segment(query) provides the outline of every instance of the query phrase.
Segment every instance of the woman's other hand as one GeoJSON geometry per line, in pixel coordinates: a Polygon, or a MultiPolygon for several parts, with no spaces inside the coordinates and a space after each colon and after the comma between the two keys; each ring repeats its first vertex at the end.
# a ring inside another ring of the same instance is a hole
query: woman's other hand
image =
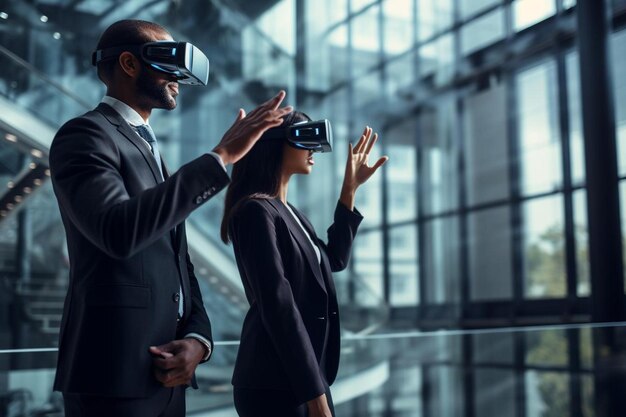
{"type": "Polygon", "coordinates": [[[349,142],[349,147],[345,173],[340,199],[343,204],[351,210],[354,210],[354,197],[357,189],[369,179],[389,158],[385,156],[380,157],[373,166],[368,166],[368,161],[369,155],[378,138],[378,134],[374,133],[368,125],[364,130],[358,142],[354,147],[349,142]]]}

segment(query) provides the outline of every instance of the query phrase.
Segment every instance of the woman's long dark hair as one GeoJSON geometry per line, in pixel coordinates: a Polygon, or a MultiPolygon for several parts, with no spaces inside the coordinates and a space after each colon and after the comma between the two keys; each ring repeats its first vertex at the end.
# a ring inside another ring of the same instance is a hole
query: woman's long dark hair
{"type": "MultiPolygon", "coordinates": [[[[224,243],[229,243],[230,239],[228,228],[230,220],[240,205],[245,201],[251,198],[274,198],[278,195],[282,165],[284,140],[267,139],[262,137],[245,156],[234,165],[231,177],[231,182],[226,193],[223,218],[221,224],[220,236],[224,243]]],[[[298,111],[293,111],[284,117],[281,127],[287,127],[299,122],[312,120],[305,114],[298,111]]]]}

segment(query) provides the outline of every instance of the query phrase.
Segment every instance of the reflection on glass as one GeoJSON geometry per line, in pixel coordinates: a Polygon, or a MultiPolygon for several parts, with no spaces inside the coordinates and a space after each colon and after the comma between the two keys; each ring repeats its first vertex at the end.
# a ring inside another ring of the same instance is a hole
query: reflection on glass
{"type": "MultiPolygon", "coordinates": [[[[388,193],[388,222],[394,222],[412,220],[416,218],[416,202],[417,198],[416,191],[416,151],[415,146],[396,144],[392,144],[387,147],[387,155],[395,162],[384,167],[387,169],[388,193]]],[[[403,139],[408,142],[416,134],[413,132],[405,132],[409,137],[403,139]]],[[[394,140],[393,133],[401,130],[394,130],[389,132],[389,139],[394,140]]]]}
{"type": "Polygon", "coordinates": [[[615,33],[611,37],[611,52],[613,84],[613,90],[615,106],[615,118],[617,141],[619,175],[626,175],[626,81],[621,75],[626,68],[626,29],[615,33]]]}
{"type": "Polygon", "coordinates": [[[417,3],[417,24],[418,40],[423,41],[444,30],[449,28],[453,24],[454,10],[454,0],[419,0],[417,3]]]}
{"type": "Polygon", "coordinates": [[[539,22],[555,14],[556,10],[556,2],[553,0],[548,1],[544,0],[515,0],[513,12],[514,14],[514,26],[517,31],[522,30],[539,22]]]}
{"type": "Polygon", "coordinates": [[[419,294],[419,285],[417,257],[417,233],[415,225],[410,225],[392,228],[389,233],[390,247],[389,253],[390,261],[390,290],[389,301],[392,306],[404,306],[417,305],[419,294]]]}
{"type": "Polygon", "coordinates": [[[444,85],[451,80],[454,74],[455,57],[453,43],[454,38],[452,34],[448,34],[441,36],[419,48],[418,53],[420,76],[426,79],[424,81],[428,86],[432,85],[444,85]]]}
{"type": "Polygon", "coordinates": [[[523,230],[524,246],[524,262],[525,294],[529,298],[562,297],[566,294],[565,247],[563,221],[563,197],[558,195],[529,201],[523,204],[523,212],[524,226],[523,230]]]}
{"type": "Polygon", "coordinates": [[[526,349],[526,363],[529,365],[543,365],[564,366],[568,364],[568,348],[566,334],[564,330],[545,330],[539,331],[528,332],[524,334],[526,349]]]}
{"type": "Polygon", "coordinates": [[[459,416],[463,415],[464,404],[463,399],[462,374],[460,369],[448,366],[433,366],[425,369],[425,378],[429,383],[429,394],[426,398],[425,407],[426,411],[425,415],[432,416],[459,416]]]}
{"type": "Polygon", "coordinates": [[[414,40],[413,30],[415,26],[413,24],[413,14],[414,0],[385,0],[383,4],[384,30],[384,53],[391,56],[400,54],[412,47],[414,40]]]}
{"type": "Polygon", "coordinates": [[[554,61],[548,60],[519,73],[516,80],[516,89],[518,97],[518,113],[519,141],[522,177],[521,184],[522,193],[526,195],[549,191],[560,187],[562,183],[560,141],[558,117],[556,70],[554,61]]]}
{"type": "MultiPolygon", "coordinates": [[[[332,71],[330,65],[328,71],[329,82],[328,85],[332,86],[348,79],[350,75],[349,72],[349,62],[350,58],[348,46],[348,28],[346,24],[342,24],[337,27],[329,34],[324,43],[325,45],[327,42],[328,56],[327,54],[328,59],[332,59],[332,71]]],[[[314,62],[310,61],[316,72],[318,68],[323,68],[325,65],[319,65],[319,61],[314,62]]]]}
{"type": "Polygon", "coordinates": [[[394,103],[411,102],[415,100],[415,89],[414,84],[416,79],[415,70],[415,52],[411,52],[387,63],[387,83],[385,91],[389,100],[394,103]]]}
{"type": "Polygon", "coordinates": [[[470,272],[470,299],[474,301],[508,299],[512,298],[512,280],[511,245],[512,235],[511,230],[510,207],[503,207],[470,213],[468,217],[469,229],[468,245],[470,272]]]}
{"type": "Polygon", "coordinates": [[[593,365],[593,350],[592,329],[584,327],[578,330],[579,336],[580,366],[583,369],[592,369],[593,365]]]}
{"type": "Polygon", "coordinates": [[[564,9],[567,9],[572,7],[575,6],[577,1],[575,0],[563,0],[563,5],[564,9]]]}
{"type": "Polygon", "coordinates": [[[479,334],[472,336],[472,341],[473,363],[488,365],[499,364],[503,365],[505,364],[512,365],[514,360],[514,338],[512,334],[504,333],[487,334],[479,334]]]}
{"type": "Polygon", "coordinates": [[[583,184],[585,180],[585,169],[582,115],[580,85],[580,78],[578,54],[575,50],[567,54],[566,59],[567,88],[569,111],[570,147],[571,170],[572,184],[577,185],[583,184]]]}
{"type": "Polygon", "coordinates": [[[456,208],[458,204],[458,147],[456,143],[456,134],[457,124],[454,100],[448,99],[437,103],[434,110],[427,110],[420,116],[420,134],[419,141],[422,155],[421,170],[423,188],[422,192],[429,198],[423,200],[424,212],[429,214],[436,213],[456,208]]]}
{"type": "Polygon", "coordinates": [[[569,375],[564,373],[533,371],[525,372],[526,398],[530,399],[526,403],[527,410],[526,417],[532,417],[559,416],[570,416],[570,404],[569,375]]]}
{"type": "Polygon", "coordinates": [[[498,9],[465,25],[461,29],[461,48],[463,55],[467,55],[477,50],[485,47],[503,38],[505,34],[504,18],[505,18],[503,7],[498,9]]]}
{"type": "Polygon", "coordinates": [[[383,273],[382,232],[376,231],[374,232],[362,233],[355,239],[353,256],[354,270],[355,276],[351,278],[358,280],[358,285],[355,285],[357,293],[356,298],[357,304],[363,306],[378,306],[384,297],[383,278],[383,273]]]}
{"type": "Polygon", "coordinates": [[[350,0],[350,5],[351,13],[354,13],[359,11],[365,7],[375,2],[375,0],[350,0]]]}
{"type": "Polygon", "coordinates": [[[500,0],[460,0],[459,4],[460,14],[463,19],[464,19],[482,11],[501,2],[500,0]]]}
{"type": "Polygon", "coordinates": [[[464,100],[464,147],[467,202],[470,206],[500,199],[505,199],[510,195],[509,177],[509,149],[507,135],[508,110],[506,96],[506,87],[502,85],[496,85],[464,100]]]}
{"type": "MultiPolygon", "coordinates": [[[[621,230],[622,242],[623,264],[626,265],[626,180],[622,180],[619,184],[620,194],[620,212],[621,230]]],[[[625,293],[626,291],[626,268],[625,266],[624,271],[625,281],[624,279],[625,293]]]]}
{"type": "Polygon", "coordinates": [[[351,25],[352,59],[353,76],[358,76],[366,72],[379,62],[380,42],[379,30],[380,30],[379,20],[380,6],[376,5],[368,9],[354,18],[351,25]]]}
{"type": "Polygon", "coordinates": [[[588,232],[586,190],[576,190],[573,195],[574,219],[574,231],[576,251],[577,279],[577,295],[580,297],[589,296],[591,292],[590,283],[589,254],[589,239],[588,232]]]}
{"type": "Polygon", "coordinates": [[[458,302],[460,297],[460,286],[459,279],[460,275],[459,258],[459,222],[457,217],[436,219],[424,224],[424,241],[428,243],[424,245],[424,260],[426,291],[425,298],[427,303],[431,304],[450,303],[458,302]]]}
{"type": "Polygon", "coordinates": [[[475,415],[482,416],[516,417],[516,374],[511,370],[489,369],[477,369],[474,373],[474,383],[476,388],[475,401],[475,415]]]}

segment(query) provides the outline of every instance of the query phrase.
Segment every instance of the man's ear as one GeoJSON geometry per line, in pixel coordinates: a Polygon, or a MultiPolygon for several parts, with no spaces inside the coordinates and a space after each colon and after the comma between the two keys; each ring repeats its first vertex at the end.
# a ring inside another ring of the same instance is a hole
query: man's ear
{"type": "Polygon", "coordinates": [[[118,59],[118,62],[123,72],[124,73],[131,78],[135,78],[139,75],[140,69],[140,65],[139,60],[131,53],[127,51],[121,53],[118,59]]]}

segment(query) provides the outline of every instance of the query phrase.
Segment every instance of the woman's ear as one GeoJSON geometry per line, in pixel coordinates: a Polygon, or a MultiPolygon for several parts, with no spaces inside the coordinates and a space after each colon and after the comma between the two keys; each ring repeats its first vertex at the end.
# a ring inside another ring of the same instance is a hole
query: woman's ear
{"type": "Polygon", "coordinates": [[[140,72],[140,65],[139,60],[131,53],[127,51],[121,53],[118,59],[118,63],[119,63],[122,70],[125,74],[131,78],[137,78],[140,72]]]}

